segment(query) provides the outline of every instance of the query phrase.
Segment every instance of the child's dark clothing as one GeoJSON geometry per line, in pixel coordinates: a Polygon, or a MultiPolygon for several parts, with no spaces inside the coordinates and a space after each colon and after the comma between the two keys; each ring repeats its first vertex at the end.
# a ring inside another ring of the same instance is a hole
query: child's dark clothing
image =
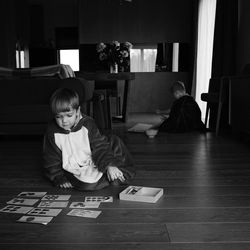
{"type": "Polygon", "coordinates": [[[159,127],[159,131],[166,132],[171,132],[175,133],[182,132],[201,131],[205,131],[206,129],[204,124],[201,120],[201,111],[198,105],[192,96],[186,95],[174,101],[169,116],[159,127]]]}
{"type": "Polygon", "coordinates": [[[126,147],[120,139],[119,137],[113,135],[109,137],[101,135],[93,119],[85,115],[71,131],[67,131],[59,127],[54,121],[50,123],[44,138],[44,166],[46,176],[57,186],[66,182],[69,181],[75,188],[83,190],[95,190],[103,188],[111,184],[108,182],[106,170],[108,166],[117,166],[123,173],[124,178],[128,180],[135,175],[132,158],[126,147]]]}

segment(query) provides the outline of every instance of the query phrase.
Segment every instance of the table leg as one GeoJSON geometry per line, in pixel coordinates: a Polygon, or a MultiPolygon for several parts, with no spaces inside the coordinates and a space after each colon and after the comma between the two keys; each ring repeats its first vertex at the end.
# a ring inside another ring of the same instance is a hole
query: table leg
{"type": "Polygon", "coordinates": [[[125,80],[124,90],[123,97],[122,113],[122,121],[125,122],[127,121],[127,112],[128,98],[129,94],[130,82],[129,80],[125,80]]]}

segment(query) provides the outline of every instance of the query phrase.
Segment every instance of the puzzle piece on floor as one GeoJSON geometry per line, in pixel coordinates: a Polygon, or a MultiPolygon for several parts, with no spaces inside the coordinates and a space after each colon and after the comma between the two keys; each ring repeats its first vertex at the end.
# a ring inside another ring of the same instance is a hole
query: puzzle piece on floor
{"type": "Polygon", "coordinates": [[[41,201],[38,205],[38,207],[47,207],[45,208],[49,207],[53,208],[60,207],[67,207],[68,205],[68,201],[41,201]]]}
{"type": "Polygon", "coordinates": [[[11,213],[18,213],[25,214],[27,213],[35,207],[29,207],[17,206],[13,205],[9,205],[5,207],[1,209],[0,208],[0,212],[11,213]]]}
{"type": "Polygon", "coordinates": [[[58,209],[42,208],[35,208],[27,213],[30,215],[39,216],[57,216],[62,210],[63,209],[58,209]]]}
{"type": "Polygon", "coordinates": [[[70,206],[70,208],[98,208],[100,204],[100,202],[72,202],[70,206]]]}
{"type": "Polygon", "coordinates": [[[70,211],[67,215],[72,216],[82,217],[89,218],[97,218],[101,213],[101,211],[92,210],[78,209],[74,209],[70,211]]]}
{"type": "Polygon", "coordinates": [[[18,194],[18,197],[33,198],[38,197],[36,198],[40,198],[44,196],[44,194],[45,196],[47,192],[20,192],[22,193],[18,194]]]}
{"type": "Polygon", "coordinates": [[[71,196],[72,195],[46,195],[41,199],[43,200],[56,201],[69,200],[71,196]]]}
{"type": "Polygon", "coordinates": [[[35,216],[22,216],[21,218],[16,221],[18,222],[33,223],[41,224],[46,225],[54,218],[52,217],[47,217],[43,216],[45,217],[35,216]]]}
{"type": "Polygon", "coordinates": [[[38,199],[29,199],[19,198],[15,198],[7,202],[7,204],[17,205],[32,206],[37,202],[40,200],[38,199]]]}

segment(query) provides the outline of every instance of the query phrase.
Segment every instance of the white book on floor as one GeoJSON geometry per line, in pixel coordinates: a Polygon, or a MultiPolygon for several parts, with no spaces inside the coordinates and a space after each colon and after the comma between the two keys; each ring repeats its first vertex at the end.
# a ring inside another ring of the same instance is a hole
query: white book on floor
{"type": "Polygon", "coordinates": [[[144,132],[149,129],[153,127],[153,124],[142,123],[138,123],[136,124],[127,130],[130,132],[144,132]]]}

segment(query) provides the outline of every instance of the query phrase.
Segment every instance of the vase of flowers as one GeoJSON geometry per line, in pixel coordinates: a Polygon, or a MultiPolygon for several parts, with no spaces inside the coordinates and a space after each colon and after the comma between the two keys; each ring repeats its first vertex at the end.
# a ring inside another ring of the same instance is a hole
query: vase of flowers
{"type": "Polygon", "coordinates": [[[120,43],[117,41],[113,41],[109,44],[103,43],[99,43],[96,48],[98,55],[99,60],[102,62],[106,62],[107,64],[110,68],[110,73],[118,73],[118,69],[124,69],[124,71],[129,71],[130,59],[129,54],[131,47],[132,49],[132,44],[129,42],[120,43]]]}
{"type": "Polygon", "coordinates": [[[116,63],[112,64],[110,66],[110,73],[118,73],[118,64],[116,63]]]}

